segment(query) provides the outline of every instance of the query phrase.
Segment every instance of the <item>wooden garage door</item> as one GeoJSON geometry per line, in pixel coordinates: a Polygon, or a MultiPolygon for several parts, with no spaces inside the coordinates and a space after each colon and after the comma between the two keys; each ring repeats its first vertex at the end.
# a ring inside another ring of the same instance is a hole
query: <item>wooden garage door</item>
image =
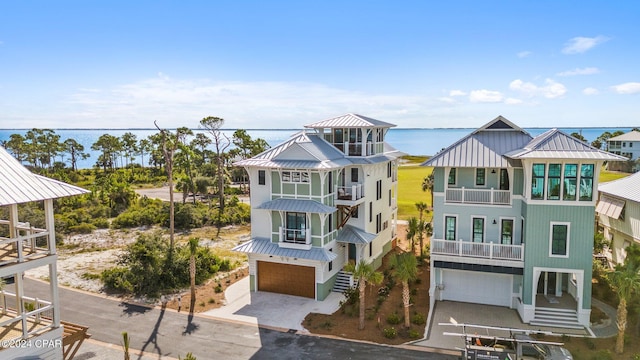
{"type": "Polygon", "coordinates": [[[310,298],[315,298],[315,269],[312,267],[275,263],[269,262],[257,261],[258,275],[258,290],[305,297],[310,298]]]}

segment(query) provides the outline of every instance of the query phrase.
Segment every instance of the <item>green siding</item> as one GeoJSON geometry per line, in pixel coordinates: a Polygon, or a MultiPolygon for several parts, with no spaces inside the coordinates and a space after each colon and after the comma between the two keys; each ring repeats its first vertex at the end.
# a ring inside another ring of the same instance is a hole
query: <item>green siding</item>
{"type": "Polygon", "coordinates": [[[256,280],[255,275],[250,275],[250,291],[255,292],[257,288],[256,284],[256,280]]]}
{"type": "Polygon", "coordinates": [[[321,177],[319,173],[311,173],[311,181],[312,187],[311,191],[313,196],[321,196],[322,194],[321,181],[321,177]]]}
{"type": "Polygon", "coordinates": [[[273,171],[271,172],[272,178],[272,193],[279,193],[280,191],[280,176],[278,172],[273,171]]]}
{"type": "Polygon", "coordinates": [[[525,223],[526,234],[525,247],[525,281],[523,289],[525,304],[531,304],[533,283],[533,267],[540,267],[570,269],[579,269],[584,271],[584,293],[577,295],[583,297],[583,307],[586,309],[590,308],[592,268],[592,260],[594,229],[593,221],[595,214],[594,206],[533,205],[527,204],[525,211],[527,216],[525,223]],[[569,222],[569,258],[549,257],[550,236],[550,222],[569,222]]]}
{"type": "Polygon", "coordinates": [[[524,179],[523,169],[519,168],[515,168],[513,174],[513,185],[512,189],[513,195],[523,195],[524,179]]]}
{"type": "Polygon", "coordinates": [[[317,300],[321,301],[325,299],[331,292],[332,290],[338,274],[336,272],[336,274],[324,283],[318,283],[316,284],[317,290],[317,300]]]}
{"type": "Polygon", "coordinates": [[[434,168],[433,172],[434,176],[434,192],[444,192],[445,177],[444,172],[444,168],[439,167],[435,168],[434,168]]]}

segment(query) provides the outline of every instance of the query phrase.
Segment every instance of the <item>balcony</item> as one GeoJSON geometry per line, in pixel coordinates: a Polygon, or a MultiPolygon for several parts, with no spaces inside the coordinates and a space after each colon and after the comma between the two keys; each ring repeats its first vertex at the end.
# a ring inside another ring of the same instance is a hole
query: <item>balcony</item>
{"type": "Polygon", "coordinates": [[[335,205],[345,205],[352,206],[360,203],[364,201],[364,188],[363,184],[359,183],[354,183],[348,186],[336,186],[334,191],[335,197],[335,205]]]}
{"type": "Polygon", "coordinates": [[[450,188],[446,189],[446,202],[449,203],[474,204],[499,205],[511,205],[511,195],[509,190],[481,189],[467,189],[463,187],[461,188],[450,188]]]}
{"type": "Polygon", "coordinates": [[[492,242],[484,243],[477,243],[468,241],[456,240],[458,241],[438,239],[431,239],[430,250],[432,255],[441,255],[461,257],[487,259],[491,260],[524,261],[524,244],[516,245],[506,245],[492,242]]]}
{"type": "Polygon", "coordinates": [[[312,248],[311,237],[311,233],[310,229],[288,229],[280,226],[279,231],[279,246],[283,248],[300,249],[304,250],[308,250],[312,248]]]}
{"type": "MultiPolygon", "coordinates": [[[[16,229],[25,235],[23,235],[12,238],[0,237],[0,266],[16,263],[20,263],[52,254],[49,248],[49,232],[45,229],[40,229],[31,227],[27,224],[21,223],[16,229]]],[[[0,224],[8,224],[7,220],[0,220],[0,224]]]]}
{"type": "Polygon", "coordinates": [[[333,143],[333,145],[347,156],[370,156],[382,151],[380,149],[376,149],[376,145],[380,144],[380,145],[384,144],[382,142],[378,143],[366,142],[345,142],[341,143],[333,143]]]}
{"type": "Polygon", "coordinates": [[[1,339],[5,341],[20,339],[26,339],[43,333],[54,328],[53,315],[53,306],[51,302],[35,298],[24,296],[22,298],[22,308],[26,310],[21,314],[7,306],[10,304],[15,306],[17,297],[15,293],[4,291],[0,291],[0,328],[2,331],[1,339]]]}

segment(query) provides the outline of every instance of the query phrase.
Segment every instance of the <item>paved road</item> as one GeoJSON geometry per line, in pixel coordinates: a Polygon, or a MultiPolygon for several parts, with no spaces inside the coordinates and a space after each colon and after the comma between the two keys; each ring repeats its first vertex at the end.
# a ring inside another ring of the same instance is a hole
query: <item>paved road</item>
{"type": "MultiPolygon", "coordinates": [[[[67,289],[60,288],[61,314],[63,320],[88,326],[93,339],[112,344],[121,344],[121,332],[127,331],[131,338],[131,348],[141,350],[148,356],[152,354],[158,359],[183,357],[188,352],[192,352],[199,360],[210,359],[360,359],[384,358],[389,359],[430,359],[439,360],[458,359],[455,356],[363,343],[289,333],[238,323],[217,320],[199,316],[191,317],[187,314],[130,304],[67,289]]],[[[48,284],[25,278],[25,288],[30,296],[46,297],[48,284]]],[[[142,359],[133,355],[132,359],[142,359]]]]}

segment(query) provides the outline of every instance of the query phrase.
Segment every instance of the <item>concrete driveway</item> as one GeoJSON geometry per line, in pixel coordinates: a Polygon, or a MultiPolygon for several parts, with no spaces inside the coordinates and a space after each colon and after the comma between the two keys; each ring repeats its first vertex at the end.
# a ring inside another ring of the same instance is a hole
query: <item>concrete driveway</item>
{"type": "Polygon", "coordinates": [[[249,292],[249,276],[230,286],[225,292],[226,303],[223,307],[202,313],[211,317],[230,320],[257,325],[287,330],[295,330],[303,332],[308,332],[304,327],[303,320],[310,312],[326,314],[331,314],[339,309],[339,302],[344,299],[344,295],[337,293],[332,293],[323,301],[318,301],[301,297],[265,292],[249,292]]]}

